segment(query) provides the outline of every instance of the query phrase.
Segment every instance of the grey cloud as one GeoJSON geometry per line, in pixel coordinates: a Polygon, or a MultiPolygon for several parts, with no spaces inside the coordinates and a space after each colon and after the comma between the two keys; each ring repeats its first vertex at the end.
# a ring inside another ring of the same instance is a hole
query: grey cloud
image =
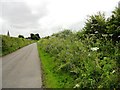
{"type": "Polygon", "coordinates": [[[31,23],[27,24],[12,24],[11,27],[16,28],[17,30],[17,28],[21,29],[34,28],[35,29],[39,27],[40,25],[38,23],[34,24],[36,23],[32,24],[34,23],[29,24],[31,23]]]}
{"type": "Polygon", "coordinates": [[[39,24],[38,25],[38,20],[47,15],[46,11],[47,13],[47,10],[46,5],[41,6],[39,9],[39,13],[35,14],[32,13],[31,8],[28,7],[25,2],[9,2],[5,1],[7,2],[0,2],[0,10],[2,10],[2,15],[1,17],[5,20],[12,25],[13,23],[13,27],[18,28],[26,28],[30,27],[29,28],[33,27],[33,28],[38,26],[39,24]]]}

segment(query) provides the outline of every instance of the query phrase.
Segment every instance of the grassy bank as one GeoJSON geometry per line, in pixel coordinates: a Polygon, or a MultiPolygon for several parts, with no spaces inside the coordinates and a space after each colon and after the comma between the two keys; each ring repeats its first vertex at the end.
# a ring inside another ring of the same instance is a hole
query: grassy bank
{"type": "MultiPolygon", "coordinates": [[[[69,80],[73,78],[70,78],[67,74],[59,73],[54,71],[55,65],[54,59],[47,53],[44,51],[40,45],[40,43],[38,43],[38,48],[40,59],[42,64],[43,74],[43,87],[50,88],[64,88],[65,86],[63,82],[67,82],[66,81],[68,78],[69,80]]],[[[70,84],[66,83],[66,88],[70,86],[68,85],[70,84]]]]}
{"type": "Polygon", "coordinates": [[[3,56],[12,52],[23,47],[32,43],[33,43],[33,41],[21,38],[10,37],[2,35],[0,35],[1,43],[2,43],[0,49],[1,49],[0,56],[3,56]]]}

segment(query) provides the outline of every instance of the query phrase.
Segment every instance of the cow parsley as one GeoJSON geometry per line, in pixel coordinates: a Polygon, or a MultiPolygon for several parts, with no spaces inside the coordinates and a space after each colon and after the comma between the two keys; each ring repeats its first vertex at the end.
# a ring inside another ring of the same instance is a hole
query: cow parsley
{"type": "Polygon", "coordinates": [[[77,84],[72,88],[79,88],[80,86],[81,85],[77,84]]]}
{"type": "Polygon", "coordinates": [[[96,47],[91,48],[92,51],[96,51],[100,48],[96,47]]]}

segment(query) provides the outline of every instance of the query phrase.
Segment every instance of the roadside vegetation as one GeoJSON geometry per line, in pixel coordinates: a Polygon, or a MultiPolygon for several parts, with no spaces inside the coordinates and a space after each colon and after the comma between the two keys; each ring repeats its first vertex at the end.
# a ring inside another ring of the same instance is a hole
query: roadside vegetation
{"type": "Polygon", "coordinates": [[[30,44],[34,42],[35,41],[25,39],[23,38],[19,38],[11,37],[3,35],[0,35],[1,42],[2,44],[0,46],[0,56],[3,56],[12,52],[25,46],[30,44]]]}
{"type": "Polygon", "coordinates": [[[96,15],[89,16],[89,17],[86,21],[85,27],[80,31],[75,33],[70,31],[71,30],[65,30],[63,31],[41,39],[38,43],[38,47],[40,58],[41,58],[44,78],[43,82],[45,87],[48,88],[94,88],[92,89],[99,88],[119,88],[120,86],[120,9],[116,7],[112,14],[109,18],[105,18],[105,15],[101,13],[97,13],[96,15]]]}

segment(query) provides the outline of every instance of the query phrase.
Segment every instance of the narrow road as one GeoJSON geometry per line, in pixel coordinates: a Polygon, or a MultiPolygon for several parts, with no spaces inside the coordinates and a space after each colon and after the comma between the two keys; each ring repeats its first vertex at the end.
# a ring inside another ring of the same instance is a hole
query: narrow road
{"type": "Polygon", "coordinates": [[[40,62],[37,49],[37,45],[38,44],[34,43],[16,51],[16,52],[10,54],[3,57],[2,58],[2,87],[5,88],[41,88],[42,84],[41,75],[40,62]]]}

